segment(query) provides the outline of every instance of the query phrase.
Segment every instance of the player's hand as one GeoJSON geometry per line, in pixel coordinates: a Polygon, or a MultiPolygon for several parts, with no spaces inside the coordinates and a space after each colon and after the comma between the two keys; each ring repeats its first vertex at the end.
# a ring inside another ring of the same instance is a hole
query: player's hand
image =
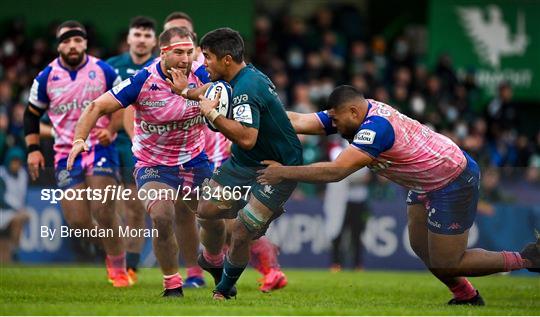
{"type": "Polygon", "coordinates": [[[101,145],[106,146],[110,145],[112,142],[113,136],[111,132],[107,129],[99,129],[96,135],[101,145]]]}
{"type": "Polygon", "coordinates": [[[174,68],[172,68],[167,72],[171,75],[172,79],[166,78],[166,80],[174,93],[181,95],[181,93],[187,86],[188,88],[188,79],[185,73],[184,74],[181,70],[174,68]]]}
{"type": "Polygon", "coordinates": [[[44,170],[45,166],[45,161],[43,155],[40,151],[34,151],[30,153],[29,152],[27,161],[28,165],[29,173],[31,177],[31,178],[34,182],[39,176],[39,172],[41,170],[39,169],[44,170]]]}
{"type": "Polygon", "coordinates": [[[202,95],[199,95],[199,107],[202,115],[207,116],[207,114],[218,107],[220,101],[221,93],[222,92],[218,92],[214,99],[209,99],[202,95]]]}
{"type": "Polygon", "coordinates": [[[268,166],[264,169],[256,171],[260,174],[257,178],[257,182],[263,185],[274,185],[280,183],[285,179],[281,175],[282,168],[282,164],[275,161],[269,160],[265,160],[260,163],[268,166]]]}
{"type": "Polygon", "coordinates": [[[74,162],[76,158],[80,153],[85,152],[89,150],[88,145],[84,142],[80,141],[82,142],[75,142],[73,145],[68,157],[67,162],[67,170],[69,171],[72,169],[74,162]]]}

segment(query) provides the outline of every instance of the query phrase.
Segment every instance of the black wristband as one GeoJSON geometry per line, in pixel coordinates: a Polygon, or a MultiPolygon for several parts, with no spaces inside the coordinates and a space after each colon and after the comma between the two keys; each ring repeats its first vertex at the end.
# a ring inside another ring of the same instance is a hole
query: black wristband
{"type": "Polygon", "coordinates": [[[29,154],[35,151],[41,151],[41,148],[39,144],[32,144],[28,146],[28,154],[29,154]]]}

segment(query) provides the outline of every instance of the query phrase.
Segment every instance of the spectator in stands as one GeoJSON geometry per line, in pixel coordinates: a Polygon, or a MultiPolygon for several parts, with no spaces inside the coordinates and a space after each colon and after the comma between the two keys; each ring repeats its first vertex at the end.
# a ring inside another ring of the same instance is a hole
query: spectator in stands
{"type": "Polygon", "coordinates": [[[29,214],[25,211],[26,197],[26,193],[28,186],[28,175],[23,166],[25,159],[24,151],[18,147],[11,147],[7,153],[5,165],[0,166],[0,245],[1,243],[0,259],[1,263],[10,262],[15,253],[13,252],[17,249],[22,232],[23,226],[29,219],[29,214]]]}

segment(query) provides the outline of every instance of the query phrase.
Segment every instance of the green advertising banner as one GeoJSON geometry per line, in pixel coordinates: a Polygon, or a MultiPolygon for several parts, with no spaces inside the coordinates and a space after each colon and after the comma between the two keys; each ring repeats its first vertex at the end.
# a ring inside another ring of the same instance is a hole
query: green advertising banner
{"type": "Polygon", "coordinates": [[[456,0],[432,0],[430,9],[429,48],[429,60],[431,65],[435,64],[438,57],[445,53],[451,57],[460,77],[469,72],[474,72],[477,84],[483,89],[486,96],[493,96],[499,83],[506,80],[513,86],[515,99],[540,101],[540,0],[504,0],[482,1],[456,0]]]}

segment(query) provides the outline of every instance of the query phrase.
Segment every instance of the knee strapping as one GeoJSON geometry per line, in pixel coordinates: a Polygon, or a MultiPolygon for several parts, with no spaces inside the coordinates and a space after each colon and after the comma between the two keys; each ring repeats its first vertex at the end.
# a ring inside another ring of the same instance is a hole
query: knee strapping
{"type": "Polygon", "coordinates": [[[248,205],[239,211],[237,219],[242,223],[249,232],[257,232],[263,228],[266,223],[267,219],[260,213],[255,210],[255,209],[248,205]]]}

